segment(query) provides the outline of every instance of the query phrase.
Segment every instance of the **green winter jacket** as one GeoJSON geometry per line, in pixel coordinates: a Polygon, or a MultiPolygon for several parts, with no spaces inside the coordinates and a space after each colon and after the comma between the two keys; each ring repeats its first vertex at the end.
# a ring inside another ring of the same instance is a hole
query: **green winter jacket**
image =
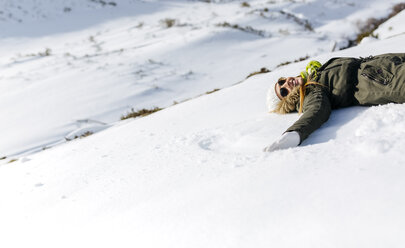
{"type": "Polygon", "coordinates": [[[405,53],[399,54],[385,54],[363,58],[353,58],[343,57],[333,58],[326,62],[318,71],[316,80],[312,80],[323,85],[311,85],[307,86],[306,93],[303,105],[303,114],[287,131],[295,131],[299,133],[302,142],[314,131],[327,121],[330,115],[332,109],[360,105],[367,106],[391,103],[405,103],[405,53]]]}

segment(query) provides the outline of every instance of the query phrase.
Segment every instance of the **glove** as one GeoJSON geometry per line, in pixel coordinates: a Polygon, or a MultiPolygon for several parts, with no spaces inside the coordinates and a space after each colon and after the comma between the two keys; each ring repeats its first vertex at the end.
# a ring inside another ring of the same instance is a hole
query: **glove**
{"type": "Polygon", "coordinates": [[[299,132],[293,131],[289,132],[286,132],[277,140],[272,144],[271,145],[264,148],[264,152],[271,152],[277,150],[290,148],[298,146],[300,143],[300,137],[298,133],[299,132]]]}

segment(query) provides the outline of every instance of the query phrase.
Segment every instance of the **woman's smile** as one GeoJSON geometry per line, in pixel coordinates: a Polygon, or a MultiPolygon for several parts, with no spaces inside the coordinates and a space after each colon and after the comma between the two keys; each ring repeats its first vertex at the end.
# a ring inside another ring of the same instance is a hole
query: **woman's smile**
{"type": "Polygon", "coordinates": [[[279,79],[275,86],[275,90],[276,94],[280,100],[288,95],[294,88],[303,84],[303,80],[299,75],[298,77],[294,77],[282,78],[279,79]]]}
{"type": "Polygon", "coordinates": [[[300,77],[290,77],[286,80],[288,80],[288,84],[290,88],[291,89],[302,84],[302,78],[300,77]]]}

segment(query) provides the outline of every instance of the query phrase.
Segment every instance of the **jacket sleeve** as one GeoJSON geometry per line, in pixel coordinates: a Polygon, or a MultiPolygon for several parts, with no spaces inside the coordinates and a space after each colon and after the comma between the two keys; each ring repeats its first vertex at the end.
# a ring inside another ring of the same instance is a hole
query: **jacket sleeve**
{"type": "Polygon", "coordinates": [[[319,86],[310,86],[310,89],[307,89],[307,93],[304,99],[303,112],[302,116],[289,128],[285,131],[288,132],[295,131],[299,133],[300,137],[300,144],[313,132],[317,129],[324,123],[328,120],[331,112],[331,105],[328,93],[326,89],[319,86]]]}

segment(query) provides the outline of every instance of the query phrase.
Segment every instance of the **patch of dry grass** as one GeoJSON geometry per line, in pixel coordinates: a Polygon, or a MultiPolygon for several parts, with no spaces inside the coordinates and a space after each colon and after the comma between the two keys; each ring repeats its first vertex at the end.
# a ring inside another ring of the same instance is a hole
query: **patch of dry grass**
{"type": "Polygon", "coordinates": [[[303,61],[309,58],[308,54],[307,56],[303,57],[301,57],[293,61],[288,61],[281,63],[280,64],[276,66],[276,68],[287,65],[293,63],[295,63],[303,61]]]}
{"type": "Polygon", "coordinates": [[[210,91],[206,92],[206,94],[211,94],[215,92],[221,90],[217,88],[215,89],[214,89],[210,91]]]}
{"type": "Polygon", "coordinates": [[[266,36],[266,34],[263,30],[259,30],[255,29],[250,26],[243,27],[238,25],[239,24],[231,24],[227,22],[223,22],[216,25],[216,26],[221,27],[225,27],[234,29],[249,33],[257,35],[263,37],[269,37],[269,35],[266,36]]]}
{"type": "Polygon", "coordinates": [[[264,67],[262,68],[258,71],[250,73],[246,78],[248,78],[258,74],[261,74],[270,72],[270,70],[264,67]]]}
{"type": "Polygon", "coordinates": [[[405,3],[401,3],[394,5],[392,9],[390,14],[386,17],[381,19],[371,18],[362,23],[358,24],[360,31],[355,40],[351,41],[348,47],[354,46],[360,43],[363,38],[368,37],[373,37],[378,38],[378,36],[373,33],[380,25],[396,15],[400,12],[405,9],[405,3]]]}
{"type": "Polygon", "coordinates": [[[122,116],[121,115],[121,120],[123,120],[131,118],[143,117],[149,115],[158,111],[163,110],[160,108],[156,107],[152,109],[141,109],[136,111],[132,108],[130,112],[122,116]]]}

